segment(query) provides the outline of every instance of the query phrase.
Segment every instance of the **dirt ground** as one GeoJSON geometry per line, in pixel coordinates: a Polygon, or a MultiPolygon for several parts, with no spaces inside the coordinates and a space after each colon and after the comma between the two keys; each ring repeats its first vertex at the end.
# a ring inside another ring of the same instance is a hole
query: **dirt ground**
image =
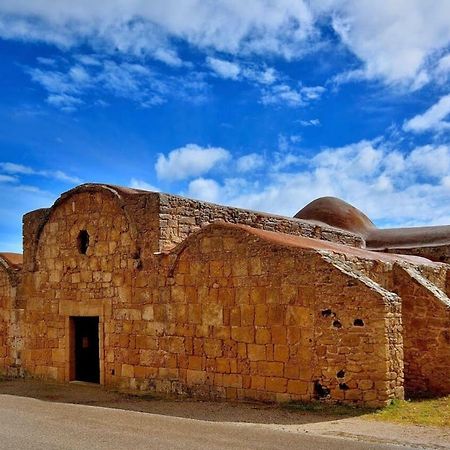
{"type": "Polygon", "coordinates": [[[450,428],[442,428],[402,425],[369,421],[365,417],[366,411],[355,408],[326,408],[322,411],[294,410],[279,406],[256,403],[240,403],[200,401],[189,399],[175,399],[159,398],[146,394],[117,392],[100,386],[81,383],[62,384],[32,379],[0,379],[0,394],[5,394],[38,399],[50,402],[78,404],[141,412],[159,415],[213,422],[251,424],[294,433],[308,433],[321,436],[334,436],[365,441],[401,445],[407,445],[418,448],[450,449],[450,428]]]}

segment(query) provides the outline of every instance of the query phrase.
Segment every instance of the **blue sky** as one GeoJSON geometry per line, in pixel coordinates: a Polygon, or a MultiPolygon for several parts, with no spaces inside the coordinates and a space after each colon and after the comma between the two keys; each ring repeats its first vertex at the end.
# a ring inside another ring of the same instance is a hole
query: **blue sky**
{"type": "Polygon", "coordinates": [[[0,251],[21,251],[21,217],[26,211],[49,206],[63,192],[82,182],[102,182],[168,192],[235,206],[292,215],[314,198],[330,194],[347,200],[367,213],[379,226],[407,226],[450,223],[450,2],[446,0],[394,0],[388,3],[365,0],[246,0],[133,0],[77,0],[0,0],[0,251]]]}

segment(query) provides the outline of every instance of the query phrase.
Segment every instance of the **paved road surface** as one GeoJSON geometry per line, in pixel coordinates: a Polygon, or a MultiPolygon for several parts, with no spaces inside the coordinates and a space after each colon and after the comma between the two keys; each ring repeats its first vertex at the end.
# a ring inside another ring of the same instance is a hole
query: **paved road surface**
{"type": "Polygon", "coordinates": [[[6,395],[0,395],[0,449],[34,449],[106,449],[110,450],[143,449],[197,450],[236,449],[301,449],[328,450],[339,449],[348,450],[359,449],[372,450],[391,449],[407,449],[412,447],[389,445],[371,442],[309,435],[304,433],[285,431],[276,426],[252,424],[212,422],[175,417],[89,406],[49,402],[29,398],[6,395]]]}

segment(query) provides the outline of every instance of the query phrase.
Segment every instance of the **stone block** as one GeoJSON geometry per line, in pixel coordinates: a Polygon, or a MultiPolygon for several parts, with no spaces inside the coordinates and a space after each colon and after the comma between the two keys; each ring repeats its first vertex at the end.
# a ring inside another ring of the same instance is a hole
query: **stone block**
{"type": "Polygon", "coordinates": [[[232,325],[231,330],[231,335],[232,339],[238,342],[251,343],[253,343],[255,339],[255,332],[254,327],[233,327],[232,325]]]}
{"type": "Polygon", "coordinates": [[[219,304],[206,303],[202,305],[202,323],[208,325],[212,325],[219,326],[223,324],[223,307],[219,304]]]}
{"type": "Polygon", "coordinates": [[[270,392],[282,393],[286,392],[287,386],[287,380],[284,378],[274,377],[270,377],[270,376],[266,378],[265,389],[270,392]]]}
{"type": "Polygon", "coordinates": [[[251,361],[265,361],[266,359],[266,345],[248,344],[247,348],[247,352],[248,358],[251,361]]]}
{"type": "Polygon", "coordinates": [[[206,380],[206,372],[197,370],[192,370],[188,369],[186,373],[187,377],[187,384],[190,385],[200,384],[204,384],[206,380]]]}
{"type": "Polygon", "coordinates": [[[134,366],[129,364],[122,364],[121,369],[121,376],[124,377],[133,378],[134,376],[134,366]]]}

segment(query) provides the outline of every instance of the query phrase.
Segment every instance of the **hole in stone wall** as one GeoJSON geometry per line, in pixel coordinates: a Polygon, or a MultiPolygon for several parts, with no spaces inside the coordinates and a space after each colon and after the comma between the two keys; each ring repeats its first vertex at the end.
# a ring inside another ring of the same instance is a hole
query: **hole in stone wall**
{"type": "Polygon", "coordinates": [[[349,388],[347,384],[345,383],[340,383],[339,386],[340,389],[343,390],[348,390],[349,388]]]}
{"type": "Polygon", "coordinates": [[[358,326],[360,327],[364,326],[364,321],[361,319],[355,319],[354,322],[354,326],[358,326]]]}
{"type": "Polygon", "coordinates": [[[345,377],[345,371],[343,370],[339,370],[341,371],[338,371],[336,375],[338,378],[342,378],[345,377]]]}
{"type": "Polygon", "coordinates": [[[78,235],[77,242],[77,246],[80,254],[86,254],[89,246],[89,233],[85,230],[81,230],[78,235]]]}
{"type": "Polygon", "coordinates": [[[333,327],[337,328],[341,328],[342,326],[341,322],[339,320],[335,320],[333,323],[333,327]]]}
{"type": "Polygon", "coordinates": [[[446,330],[445,329],[442,333],[443,339],[446,343],[450,344],[450,331],[446,330]]]}
{"type": "Polygon", "coordinates": [[[323,317],[327,317],[331,316],[332,312],[331,309],[325,309],[327,310],[323,310],[321,313],[323,317]]]}
{"type": "Polygon", "coordinates": [[[324,398],[330,395],[330,390],[326,387],[321,385],[319,381],[316,381],[314,385],[314,391],[316,398],[324,398]]]}
{"type": "Polygon", "coordinates": [[[140,270],[143,268],[143,262],[142,264],[140,249],[137,249],[134,253],[133,251],[132,257],[134,261],[133,264],[135,269],[140,270]]]}

